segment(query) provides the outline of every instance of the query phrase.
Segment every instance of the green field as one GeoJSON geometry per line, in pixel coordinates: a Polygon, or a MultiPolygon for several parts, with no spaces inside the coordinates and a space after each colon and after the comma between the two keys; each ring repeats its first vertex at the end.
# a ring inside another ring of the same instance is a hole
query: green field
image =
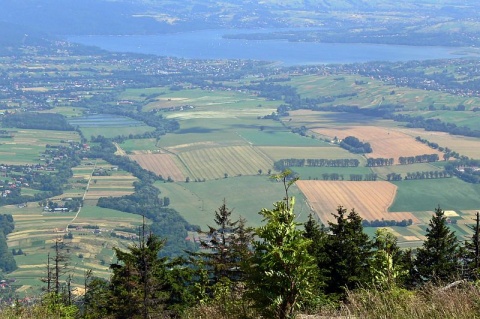
{"type": "MultiPolygon", "coordinates": [[[[208,225],[212,225],[214,213],[222,204],[224,198],[228,207],[234,210],[234,218],[241,216],[247,219],[248,224],[254,226],[260,226],[262,219],[258,212],[263,208],[273,208],[272,204],[280,200],[284,197],[284,193],[283,184],[271,181],[266,175],[260,176],[250,176],[234,177],[204,182],[176,183],[158,183],[157,185],[161,191],[163,196],[171,197],[171,207],[175,209],[189,222],[193,224],[199,225],[204,228],[208,225]]],[[[305,203],[303,195],[298,191],[296,187],[291,187],[290,195],[296,197],[296,213],[300,222],[306,221],[309,213],[309,210],[305,203]]]]}
{"type": "Polygon", "coordinates": [[[372,173],[371,169],[367,167],[292,167],[291,169],[300,176],[300,179],[305,180],[312,180],[314,179],[323,180],[323,174],[329,174],[336,173],[342,175],[346,181],[350,180],[350,174],[359,174],[363,175],[372,173]]]}
{"type": "Polygon", "coordinates": [[[480,185],[466,183],[456,178],[449,178],[445,179],[425,180],[410,180],[393,183],[398,186],[397,194],[393,204],[389,210],[393,212],[432,211],[439,205],[446,210],[461,210],[463,209],[470,210],[480,209],[480,198],[478,195],[480,192],[480,185]]]}

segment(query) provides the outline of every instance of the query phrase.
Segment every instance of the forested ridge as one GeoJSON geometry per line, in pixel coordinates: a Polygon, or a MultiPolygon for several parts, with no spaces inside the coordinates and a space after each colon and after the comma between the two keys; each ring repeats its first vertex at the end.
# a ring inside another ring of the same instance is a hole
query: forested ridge
{"type": "Polygon", "coordinates": [[[401,250],[394,235],[385,229],[379,228],[372,239],[364,232],[362,219],[356,211],[339,206],[333,214],[335,220],[325,225],[320,224],[312,214],[304,225],[296,223],[295,198],[288,195],[289,188],[296,181],[287,170],[273,177],[285,186],[285,197],[270,208],[262,208],[259,213],[263,218],[263,224],[257,228],[247,227],[244,219],[233,220],[226,201],[212,214],[212,224],[207,231],[199,231],[201,251],[188,251],[188,257],[175,258],[161,257],[166,242],[149,231],[144,223],[138,241],[125,249],[115,248],[118,261],[110,265],[112,276],[110,280],[98,279],[88,273],[85,277],[85,294],[74,299],[68,291],[51,289],[44,295],[42,305],[32,307],[18,305],[16,309],[71,318],[292,318],[301,312],[322,315],[341,315],[346,313],[364,318],[383,318],[387,313],[396,318],[435,318],[439,317],[470,318],[479,314],[479,308],[467,299],[480,295],[475,283],[478,279],[480,267],[480,217],[478,213],[471,238],[462,243],[448,227],[444,211],[437,206],[426,230],[426,239],[418,249],[401,250]],[[448,295],[450,305],[441,304],[439,294],[448,295]],[[399,305],[390,309],[384,309],[382,304],[399,305]]]}

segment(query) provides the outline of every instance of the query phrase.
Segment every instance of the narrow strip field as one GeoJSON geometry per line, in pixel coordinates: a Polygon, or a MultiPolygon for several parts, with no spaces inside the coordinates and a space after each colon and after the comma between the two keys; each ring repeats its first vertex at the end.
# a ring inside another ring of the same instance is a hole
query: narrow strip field
{"type": "Polygon", "coordinates": [[[406,213],[402,212],[396,213],[389,213],[388,208],[392,203],[395,197],[397,187],[393,184],[383,181],[314,181],[300,180],[296,184],[306,197],[312,210],[318,215],[322,222],[326,224],[329,221],[334,221],[332,214],[336,212],[338,206],[342,206],[349,210],[353,208],[362,218],[370,221],[383,219],[400,221],[404,219],[412,219],[414,223],[419,222],[417,218],[411,213],[406,213]]]}
{"type": "Polygon", "coordinates": [[[169,154],[138,154],[136,155],[130,155],[129,158],[137,162],[141,166],[145,169],[149,170],[160,176],[164,178],[171,177],[175,181],[185,181],[185,174],[181,168],[181,164],[173,155],[169,154]]]}
{"type": "Polygon", "coordinates": [[[193,175],[189,178],[200,179],[216,179],[225,177],[225,173],[228,176],[253,175],[259,174],[259,170],[265,172],[272,168],[273,163],[267,156],[258,150],[251,146],[229,146],[227,147],[219,147],[194,150],[178,154],[179,157],[193,175]]]}

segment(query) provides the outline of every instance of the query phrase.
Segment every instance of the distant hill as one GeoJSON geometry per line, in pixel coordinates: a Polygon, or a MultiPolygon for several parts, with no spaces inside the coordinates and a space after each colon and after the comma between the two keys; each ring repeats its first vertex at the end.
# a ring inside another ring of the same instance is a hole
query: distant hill
{"type": "Polygon", "coordinates": [[[453,0],[406,0],[402,1],[384,0],[307,0],[300,1],[270,0],[259,1],[249,0],[128,0],[1,0],[0,21],[7,23],[13,23],[54,35],[117,34],[147,34],[212,28],[305,27],[351,27],[374,28],[376,24],[400,26],[420,24],[424,27],[452,21],[456,19],[465,19],[475,22],[479,22],[480,2],[472,0],[457,1],[453,0]]]}

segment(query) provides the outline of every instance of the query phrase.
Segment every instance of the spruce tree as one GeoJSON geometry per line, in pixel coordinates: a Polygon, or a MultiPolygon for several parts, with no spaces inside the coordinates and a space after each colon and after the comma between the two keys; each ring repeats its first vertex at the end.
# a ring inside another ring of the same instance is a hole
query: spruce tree
{"type": "Polygon", "coordinates": [[[225,198],[222,205],[215,212],[214,219],[215,227],[209,226],[209,232],[198,232],[206,238],[199,241],[203,251],[190,254],[199,259],[206,268],[209,274],[209,278],[212,285],[218,282],[223,278],[227,278],[231,281],[237,281],[241,280],[241,274],[240,270],[241,264],[248,254],[249,246],[253,236],[253,230],[246,226],[246,221],[241,218],[239,220],[233,221],[231,217],[233,211],[227,207],[225,198]]]}
{"type": "Polygon", "coordinates": [[[307,222],[305,222],[303,236],[311,241],[308,251],[312,257],[314,257],[317,267],[317,276],[318,276],[316,281],[318,293],[323,293],[323,289],[327,280],[329,271],[328,269],[329,261],[328,255],[326,251],[326,247],[328,238],[328,230],[322,223],[321,225],[313,218],[312,214],[309,214],[309,218],[307,222]]]}
{"type": "Polygon", "coordinates": [[[448,228],[447,223],[447,219],[442,209],[437,207],[429,223],[429,226],[426,231],[426,239],[421,248],[418,249],[415,264],[420,278],[424,281],[437,281],[441,282],[454,279],[458,275],[459,257],[458,242],[455,233],[448,228]]]}
{"type": "Polygon", "coordinates": [[[474,226],[468,226],[474,231],[470,240],[465,242],[463,249],[463,255],[464,263],[465,267],[463,277],[475,280],[479,278],[480,262],[480,213],[477,211],[474,226]]]}
{"type": "Polygon", "coordinates": [[[110,267],[113,271],[113,275],[110,283],[111,290],[110,295],[109,313],[113,315],[113,318],[150,318],[153,313],[158,314],[162,313],[164,309],[170,293],[170,285],[168,273],[170,266],[167,261],[166,257],[158,258],[159,253],[166,242],[151,234],[144,238],[143,232],[138,245],[131,245],[126,252],[115,247],[114,250],[119,262],[111,265],[110,267]]]}
{"type": "Polygon", "coordinates": [[[333,214],[336,220],[336,223],[329,222],[329,228],[330,232],[326,247],[326,251],[329,259],[329,279],[327,282],[327,292],[330,293],[340,295],[344,294],[346,290],[350,290],[362,285],[366,285],[371,283],[371,264],[373,255],[372,244],[367,234],[364,233],[361,218],[353,208],[347,216],[347,210],[340,205],[337,210],[337,214],[333,214]]]}

